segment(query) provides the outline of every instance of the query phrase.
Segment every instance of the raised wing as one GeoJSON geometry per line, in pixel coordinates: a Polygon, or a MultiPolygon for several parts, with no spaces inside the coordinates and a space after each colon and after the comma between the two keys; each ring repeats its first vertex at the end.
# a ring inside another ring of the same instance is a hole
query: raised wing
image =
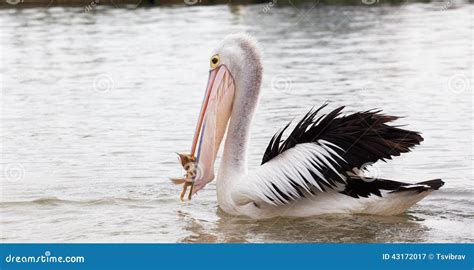
{"type": "Polygon", "coordinates": [[[373,182],[368,189],[383,189],[394,191],[407,184],[388,180],[366,181],[357,177],[358,171],[364,168],[364,164],[373,163],[379,160],[385,160],[409,151],[423,140],[419,133],[386,124],[399,118],[381,114],[379,110],[360,112],[344,116],[340,115],[344,107],[340,107],[325,115],[317,115],[324,106],[316,110],[308,112],[305,116],[296,126],[286,140],[282,141],[281,137],[289,125],[273,136],[266,150],[260,167],[237,187],[233,193],[233,198],[242,204],[251,201],[263,201],[270,204],[286,204],[294,200],[330,190],[334,190],[353,197],[363,196],[370,194],[380,195],[379,191],[368,190],[363,186],[370,186],[359,181],[373,182]]]}

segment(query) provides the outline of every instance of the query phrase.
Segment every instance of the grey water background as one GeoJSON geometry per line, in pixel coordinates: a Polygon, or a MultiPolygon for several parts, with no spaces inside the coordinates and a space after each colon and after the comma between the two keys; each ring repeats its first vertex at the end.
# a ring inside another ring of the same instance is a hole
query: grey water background
{"type": "Polygon", "coordinates": [[[2,94],[1,99],[1,162],[0,235],[3,242],[467,242],[473,242],[472,157],[472,5],[452,2],[411,3],[401,5],[329,6],[310,2],[306,5],[277,7],[266,4],[243,6],[182,6],[121,9],[97,6],[87,13],[83,8],[66,8],[0,9],[2,94]],[[261,221],[229,216],[218,209],[213,182],[189,202],[179,202],[180,186],[173,186],[167,178],[183,174],[174,151],[189,151],[197,115],[207,79],[210,50],[228,33],[248,31],[258,39],[264,53],[264,77],[261,101],[253,125],[250,152],[250,169],[258,166],[266,145],[274,133],[292,119],[298,119],[312,107],[329,101],[331,107],[347,105],[346,113],[380,107],[388,114],[406,116],[398,122],[423,133],[425,141],[412,152],[385,163],[377,163],[369,170],[371,175],[410,182],[442,177],[446,185],[400,216],[329,215],[306,218],[278,218],[261,221]]]}

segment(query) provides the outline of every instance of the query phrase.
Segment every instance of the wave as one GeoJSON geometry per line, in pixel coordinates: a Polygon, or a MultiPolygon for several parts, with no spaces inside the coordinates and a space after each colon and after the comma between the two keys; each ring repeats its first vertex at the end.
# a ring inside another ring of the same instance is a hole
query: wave
{"type": "Polygon", "coordinates": [[[107,198],[87,200],[70,200],[60,199],[56,197],[43,197],[45,198],[40,198],[32,200],[26,201],[18,201],[0,202],[0,207],[7,207],[25,205],[55,206],[62,205],[80,205],[84,206],[107,205],[114,205],[127,204],[135,202],[139,202],[150,201],[150,200],[137,199],[127,198],[107,198]]]}

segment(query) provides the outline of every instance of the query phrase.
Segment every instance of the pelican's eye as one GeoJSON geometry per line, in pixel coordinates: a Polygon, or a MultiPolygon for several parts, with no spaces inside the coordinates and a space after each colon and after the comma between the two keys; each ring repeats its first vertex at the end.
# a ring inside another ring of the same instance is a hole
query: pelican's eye
{"type": "Polygon", "coordinates": [[[219,56],[220,55],[215,54],[217,55],[212,56],[210,62],[210,66],[212,69],[216,68],[219,64],[220,61],[219,56]]]}

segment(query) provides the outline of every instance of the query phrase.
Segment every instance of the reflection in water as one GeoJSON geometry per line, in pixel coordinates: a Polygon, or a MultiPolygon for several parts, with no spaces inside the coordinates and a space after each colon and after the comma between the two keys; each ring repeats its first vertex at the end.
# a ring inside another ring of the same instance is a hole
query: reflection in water
{"type": "Polygon", "coordinates": [[[306,242],[311,243],[376,242],[421,242],[426,236],[426,227],[419,223],[420,219],[407,214],[398,216],[340,215],[324,215],[308,218],[275,218],[263,220],[254,220],[244,217],[236,217],[230,216],[218,209],[217,228],[213,228],[213,224],[203,220],[199,221],[190,216],[182,215],[186,230],[191,234],[183,238],[179,242],[227,242],[231,243],[250,242],[306,242]]]}
{"type": "Polygon", "coordinates": [[[447,10],[439,3],[394,6],[376,5],[372,7],[312,5],[277,7],[265,10],[265,5],[116,9],[99,6],[87,13],[81,8],[25,9],[0,9],[3,84],[1,121],[2,161],[0,240],[10,242],[298,242],[474,242],[472,231],[474,212],[472,208],[472,152],[466,151],[472,143],[472,102],[470,59],[473,5],[454,4],[447,10]],[[301,116],[310,108],[329,100],[331,107],[346,104],[348,113],[378,107],[390,114],[408,116],[398,122],[412,129],[422,131],[425,141],[411,153],[375,166],[382,177],[414,182],[442,177],[446,185],[401,216],[391,217],[331,215],[301,219],[281,218],[259,221],[227,215],[218,210],[213,182],[186,204],[179,201],[179,188],[170,184],[168,177],[183,174],[174,153],[188,150],[208,73],[210,51],[226,34],[246,30],[256,37],[264,51],[264,74],[261,101],[253,124],[249,161],[250,170],[260,165],[261,156],[271,136],[288,121],[301,116]],[[277,78],[284,84],[274,84],[277,78]]]}
{"type": "Polygon", "coordinates": [[[217,222],[218,226],[218,231],[225,236],[224,241],[229,242],[319,242],[378,242],[419,241],[423,238],[426,228],[418,223],[413,221],[413,218],[407,215],[403,216],[391,217],[352,215],[325,215],[309,218],[274,218],[260,221],[256,221],[240,217],[229,218],[222,213],[222,218],[217,222]]]}
{"type": "Polygon", "coordinates": [[[206,221],[199,221],[194,218],[183,213],[179,211],[178,215],[183,219],[183,223],[185,224],[185,229],[191,234],[178,241],[181,242],[188,242],[207,243],[211,243],[218,242],[218,237],[206,231],[205,226],[206,221]]]}

